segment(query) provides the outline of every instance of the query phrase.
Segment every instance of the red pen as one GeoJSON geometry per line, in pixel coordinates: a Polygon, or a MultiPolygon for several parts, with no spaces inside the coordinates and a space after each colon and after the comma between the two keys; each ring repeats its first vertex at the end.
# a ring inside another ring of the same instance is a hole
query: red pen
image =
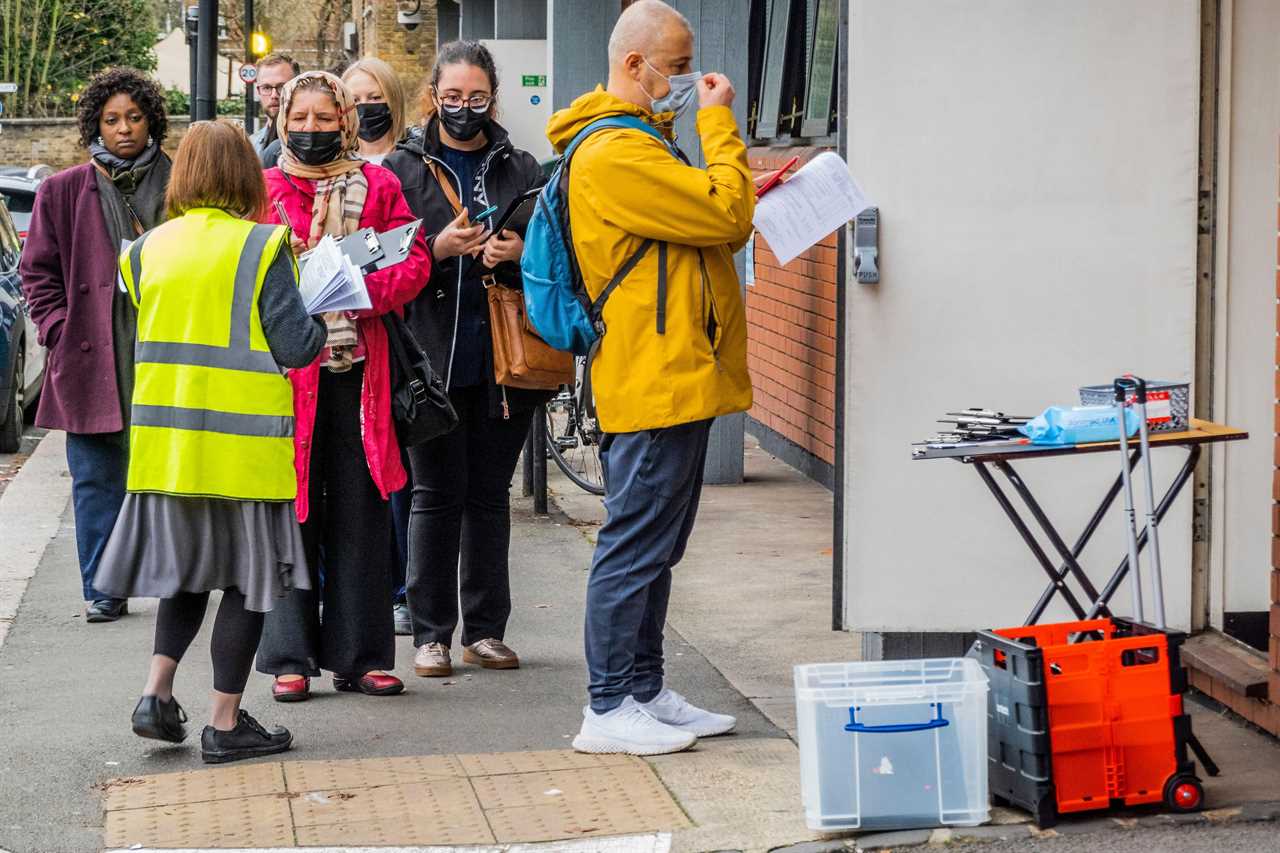
{"type": "Polygon", "coordinates": [[[767,192],[779,184],[782,178],[798,161],[798,155],[792,157],[785,165],[770,177],[768,181],[759,188],[756,193],[757,199],[761,198],[767,192]]]}

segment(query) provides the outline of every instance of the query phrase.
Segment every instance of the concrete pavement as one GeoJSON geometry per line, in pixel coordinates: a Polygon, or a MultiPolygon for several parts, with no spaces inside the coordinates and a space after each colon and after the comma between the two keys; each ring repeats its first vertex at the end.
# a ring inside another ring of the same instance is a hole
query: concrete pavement
{"type": "MultiPolygon", "coordinates": [[[[100,850],[102,818],[98,787],[110,778],[199,768],[194,736],[183,746],[168,747],[134,737],[127,721],[144,680],[153,630],[154,601],[134,600],[130,617],[111,625],[85,625],[82,619],[66,479],[57,475],[61,451],[52,435],[0,501],[5,572],[16,576],[28,573],[24,558],[38,548],[39,563],[0,653],[0,846],[18,853],[100,850]],[[57,503],[51,517],[38,525],[24,513],[36,495],[40,512],[57,503]]],[[[582,604],[590,551],[578,530],[559,519],[532,516],[526,501],[518,501],[513,538],[513,613],[508,639],[524,658],[523,670],[496,673],[461,665],[452,679],[419,679],[412,674],[410,639],[399,639],[397,669],[410,691],[401,697],[379,698],[333,693],[329,679],[318,680],[314,700],[291,707],[270,702],[268,677],[254,675],[244,704],[264,721],[288,724],[297,736],[291,759],[366,757],[565,748],[580,720],[586,681],[581,649],[582,604]]],[[[767,754],[769,740],[791,748],[783,733],[762,716],[697,651],[673,631],[668,640],[670,684],[696,701],[739,716],[736,744],[751,745],[753,755],[767,754]]],[[[179,671],[176,690],[198,731],[206,716],[210,673],[207,642],[212,613],[179,671]]],[[[17,583],[0,587],[12,594],[17,583]]]]}
{"type": "MultiPolygon", "coordinates": [[[[799,798],[797,749],[785,733],[794,730],[790,669],[793,663],[858,659],[853,636],[830,631],[830,495],[748,442],[745,485],[707,488],[697,528],[676,579],[667,633],[671,684],[692,699],[739,715],[738,735],[703,741],[694,751],[649,762],[694,826],[640,841],[646,849],[763,851],[808,841],[808,850],[853,850],[876,839],[821,839],[804,827],[799,798]]],[[[155,602],[133,602],[134,614],[117,625],[82,625],[61,435],[50,434],[0,501],[0,748],[0,848],[17,851],[99,850],[103,816],[99,785],[112,778],[199,768],[195,746],[156,747],[131,735],[127,718],[144,678],[155,602]],[[25,589],[21,607],[11,624],[6,619],[25,589]]],[[[290,724],[299,745],[285,760],[563,749],[578,725],[585,678],[581,649],[582,598],[601,503],[552,474],[553,499],[559,509],[550,517],[533,516],[529,501],[518,500],[513,535],[513,615],[509,639],[526,661],[523,671],[493,673],[463,666],[447,681],[414,678],[407,637],[399,642],[399,671],[411,690],[407,696],[380,699],[332,693],[328,679],[319,680],[314,701],[288,707],[269,702],[267,678],[254,676],[245,704],[264,721],[290,724]]],[[[1224,768],[1224,776],[1208,783],[1211,807],[1280,799],[1280,745],[1224,715],[1197,705],[1196,730],[1224,768]]],[[[198,727],[208,708],[207,624],[180,672],[177,691],[198,727]]],[[[1062,822],[1060,834],[1089,839],[1094,846],[1061,847],[1065,850],[1110,848],[1115,827],[1139,828],[1113,843],[1123,845],[1161,827],[1096,816],[1062,822]]],[[[1047,841],[1018,826],[978,835],[994,843],[1003,833],[1017,846],[990,849],[1037,849],[1047,841]]],[[[1195,828],[1196,832],[1251,839],[1256,831],[1242,818],[1239,824],[1195,828]]],[[[895,847],[945,839],[927,831],[894,842],[895,847]]],[[[1004,812],[1001,821],[1026,819],[1004,812]]]]}

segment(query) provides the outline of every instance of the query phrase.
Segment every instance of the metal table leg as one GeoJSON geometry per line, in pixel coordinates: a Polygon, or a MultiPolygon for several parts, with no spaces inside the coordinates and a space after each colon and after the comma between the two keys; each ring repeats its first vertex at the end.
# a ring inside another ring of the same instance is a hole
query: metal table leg
{"type": "Polygon", "coordinates": [[[1085,620],[1085,610],[1060,575],[1034,536],[983,462],[973,461],[973,465],[991,492],[1056,588],[1078,619],[1085,620]]]}
{"type": "MultiPolygon", "coordinates": [[[[1058,533],[1052,526],[1024,483],[1006,461],[995,463],[1009,479],[1038,520],[1065,561],[1058,568],[1056,574],[1057,581],[1047,586],[1024,623],[1031,626],[1037,623],[1058,591],[1060,582],[1064,582],[1068,574],[1074,574],[1091,601],[1097,601],[1098,592],[1078,564],[1078,558],[1091,539],[1117,496],[1122,485],[1122,478],[1118,475],[1093,515],[1072,547],[1068,550],[1058,533]]],[[[1129,465],[1132,471],[1140,458],[1140,451],[1135,450],[1130,456],[1129,465]]],[[[1110,615],[1108,608],[1103,608],[1102,615],[1110,615]]]]}
{"type": "MultiPolygon", "coordinates": [[[[1189,446],[1187,459],[1157,506],[1156,513],[1157,522],[1163,518],[1193,473],[1201,454],[1201,448],[1199,444],[1189,446]]],[[[1129,571],[1129,559],[1126,555],[1103,589],[1100,596],[1096,598],[1086,618],[1093,619],[1108,606],[1110,600],[1129,571]]],[[[1147,542],[1147,531],[1145,526],[1139,533],[1137,540],[1137,553],[1140,554],[1147,542]]]]}
{"type": "Polygon", "coordinates": [[[1090,601],[1096,601],[1098,592],[1080,566],[1075,555],[1067,546],[1021,478],[1006,461],[1000,461],[995,464],[1005,475],[1039,524],[1053,546],[1066,563],[1069,572],[1074,575],[1090,601]]]}

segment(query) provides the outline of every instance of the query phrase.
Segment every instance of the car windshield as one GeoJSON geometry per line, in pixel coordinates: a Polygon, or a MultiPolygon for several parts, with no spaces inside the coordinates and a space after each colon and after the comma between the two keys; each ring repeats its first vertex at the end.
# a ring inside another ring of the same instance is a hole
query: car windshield
{"type": "Polygon", "coordinates": [[[34,194],[25,192],[10,190],[4,190],[0,192],[6,200],[6,205],[11,213],[31,213],[33,210],[34,198],[34,194]]]}

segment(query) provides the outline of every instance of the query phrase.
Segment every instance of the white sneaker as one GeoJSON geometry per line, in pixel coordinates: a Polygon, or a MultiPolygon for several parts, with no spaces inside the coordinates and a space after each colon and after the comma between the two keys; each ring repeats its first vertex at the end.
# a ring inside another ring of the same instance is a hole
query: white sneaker
{"type": "Polygon", "coordinates": [[[697,739],[693,733],[667,725],[641,710],[641,706],[628,696],[619,707],[600,715],[588,707],[584,709],[584,718],[581,730],[572,743],[574,749],[585,754],[620,753],[632,755],[656,755],[682,751],[693,746],[697,739]]]}
{"type": "Polygon", "coordinates": [[[664,688],[655,698],[646,703],[637,703],[637,707],[659,722],[700,737],[709,737],[728,733],[736,727],[736,720],[733,716],[714,713],[698,708],[690,703],[680,694],[668,688],[664,688]]]}

